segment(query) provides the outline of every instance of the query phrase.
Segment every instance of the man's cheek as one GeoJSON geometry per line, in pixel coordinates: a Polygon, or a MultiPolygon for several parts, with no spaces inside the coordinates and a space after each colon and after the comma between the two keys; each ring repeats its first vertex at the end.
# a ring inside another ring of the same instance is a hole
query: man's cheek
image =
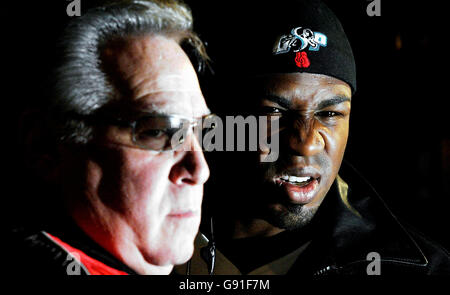
{"type": "Polygon", "coordinates": [[[347,144],[348,140],[349,129],[348,128],[348,123],[347,121],[347,125],[344,125],[338,134],[339,135],[336,141],[336,146],[337,144],[336,151],[336,155],[337,159],[336,160],[337,170],[339,170],[343,159],[347,144]]]}
{"type": "Polygon", "coordinates": [[[150,165],[148,166],[141,166],[139,171],[131,170],[128,178],[124,181],[123,186],[127,188],[127,193],[131,194],[131,198],[136,202],[144,204],[154,202],[163,197],[165,191],[167,191],[168,181],[167,175],[162,167],[150,165]]]}
{"type": "Polygon", "coordinates": [[[161,183],[168,179],[171,163],[165,154],[160,154],[154,155],[153,152],[140,150],[135,151],[133,150],[126,154],[124,158],[125,160],[121,169],[123,176],[128,178],[128,181],[136,185],[136,188],[143,189],[148,189],[155,185],[153,184],[161,183]]]}
{"type": "Polygon", "coordinates": [[[339,155],[343,154],[346,147],[348,136],[348,121],[340,124],[334,128],[325,133],[323,133],[323,137],[325,141],[325,146],[326,152],[334,158],[339,155]]]}

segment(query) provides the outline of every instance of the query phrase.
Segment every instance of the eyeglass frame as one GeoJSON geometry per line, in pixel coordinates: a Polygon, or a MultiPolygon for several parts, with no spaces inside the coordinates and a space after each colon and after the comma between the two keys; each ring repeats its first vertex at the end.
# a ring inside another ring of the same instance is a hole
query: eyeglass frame
{"type": "MultiPolygon", "coordinates": [[[[78,115],[76,117],[92,122],[95,124],[98,122],[104,122],[112,125],[126,127],[131,128],[131,139],[133,144],[137,147],[146,150],[154,151],[159,152],[169,152],[177,149],[178,146],[174,148],[171,144],[167,149],[165,144],[163,148],[159,149],[155,149],[149,148],[144,145],[140,144],[136,138],[136,129],[138,121],[141,120],[151,118],[176,118],[185,121],[181,123],[183,127],[178,130],[188,130],[197,126],[198,126],[199,121],[208,118],[215,116],[215,114],[208,114],[197,118],[187,117],[182,115],[174,114],[162,114],[150,112],[141,112],[143,115],[135,119],[125,119],[121,117],[114,117],[109,114],[105,112],[95,114],[86,116],[82,116],[78,115]],[[185,125],[187,122],[189,125],[185,127],[185,125]]],[[[210,128],[215,128],[215,125],[210,128]]]]}

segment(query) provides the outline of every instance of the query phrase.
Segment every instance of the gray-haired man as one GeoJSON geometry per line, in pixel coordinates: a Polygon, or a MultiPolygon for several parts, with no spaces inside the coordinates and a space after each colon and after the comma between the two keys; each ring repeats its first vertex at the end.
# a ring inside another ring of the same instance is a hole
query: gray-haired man
{"type": "Polygon", "coordinates": [[[14,261],[11,270],[21,272],[27,264],[38,266],[41,272],[57,274],[169,274],[174,265],[187,261],[193,253],[193,241],[199,227],[203,185],[209,175],[209,170],[196,137],[189,131],[182,144],[184,148],[173,148],[170,141],[172,133],[187,127],[209,113],[197,80],[196,73],[187,53],[192,53],[202,64],[206,59],[202,44],[192,30],[192,17],[188,8],[174,1],[156,1],[121,1],[92,8],[69,24],[62,37],[60,51],[62,58],[57,67],[54,76],[55,83],[49,96],[49,102],[39,113],[45,113],[45,120],[34,120],[40,123],[31,128],[28,145],[34,154],[32,164],[56,190],[65,208],[48,224],[16,233],[12,244],[14,261]],[[37,130],[51,141],[36,139],[37,130]]]}

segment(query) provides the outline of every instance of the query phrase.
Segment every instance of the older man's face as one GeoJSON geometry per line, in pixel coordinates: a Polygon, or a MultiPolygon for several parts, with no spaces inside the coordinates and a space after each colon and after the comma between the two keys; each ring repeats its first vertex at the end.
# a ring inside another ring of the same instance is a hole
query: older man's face
{"type": "MultiPolygon", "coordinates": [[[[152,266],[165,266],[165,272],[170,271],[173,264],[179,264],[188,260],[193,252],[193,240],[199,227],[203,185],[209,176],[209,170],[196,138],[189,135],[184,144],[190,145],[192,151],[179,150],[159,152],[138,148],[132,141],[130,136],[131,128],[105,125],[97,128],[95,139],[84,152],[71,151],[67,158],[64,179],[65,194],[70,196],[68,202],[72,215],[81,228],[97,242],[131,267],[141,273],[150,273],[158,268],[152,266]]],[[[180,47],[174,40],[159,36],[135,38],[109,47],[103,52],[104,66],[121,97],[117,104],[123,112],[137,117],[146,112],[197,118],[209,113],[200,89],[196,74],[188,58],[180,47]]]]}
{"type": "Polygon", "coordinates": [[[280,228],[296,229],[309,222],[320,205],[336,177],[341,164],[347,142],[349,125],[351,89],[347,84],[339,80],[328,76],[304,73],[286,74],[270,75],[258,80],[257,85],[263,91],[258,100],[262,113],[279,118],[280,126],[280,154],[278,160],[273,163],[264,163],[260,165],[264,186],[254,203],[260,208],[262,216],[270,223],[280,228]]]}

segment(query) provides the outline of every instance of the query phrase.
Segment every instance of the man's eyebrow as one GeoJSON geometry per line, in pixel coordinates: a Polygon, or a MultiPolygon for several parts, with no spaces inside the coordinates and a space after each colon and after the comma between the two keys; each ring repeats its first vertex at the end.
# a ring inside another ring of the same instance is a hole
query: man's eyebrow
{"type": "MultiPolygon", "coordinates": [[[[135,116],[140,117],[144,117],[149,115],[156,116],[169,116],[173,115],[178,116],[188,117],[190,116],[186,116],[183,112],[183,114],[174,113],[163,109],[152,109],[144,110],[140,109],[142,110],[136,110],[135,112],[135,116]]],[[[203,112],[197,116],[191,117],[194,118],[199,118],[213,114],[209,108],[206,108],[205,112],[203,112]]]]}
{"type": "Polygon", "coordinates": [[[345,102],[350,101],[352,100],[348,97],[344,96],[336,96],[332,98],[322,101],[318,104],[318,109],[323,109],[327,107],[339,104],[345,102]]]}
{"type": "Polygon", "coordinates": [[[291,101],[286,98],[282,97],[272,94],[265,94],[264,97],[264,99],[266,99],[275,103],[276,103],[282,107],[286,108],[286,109],[291,107],[292,103],[291,101]]]}

